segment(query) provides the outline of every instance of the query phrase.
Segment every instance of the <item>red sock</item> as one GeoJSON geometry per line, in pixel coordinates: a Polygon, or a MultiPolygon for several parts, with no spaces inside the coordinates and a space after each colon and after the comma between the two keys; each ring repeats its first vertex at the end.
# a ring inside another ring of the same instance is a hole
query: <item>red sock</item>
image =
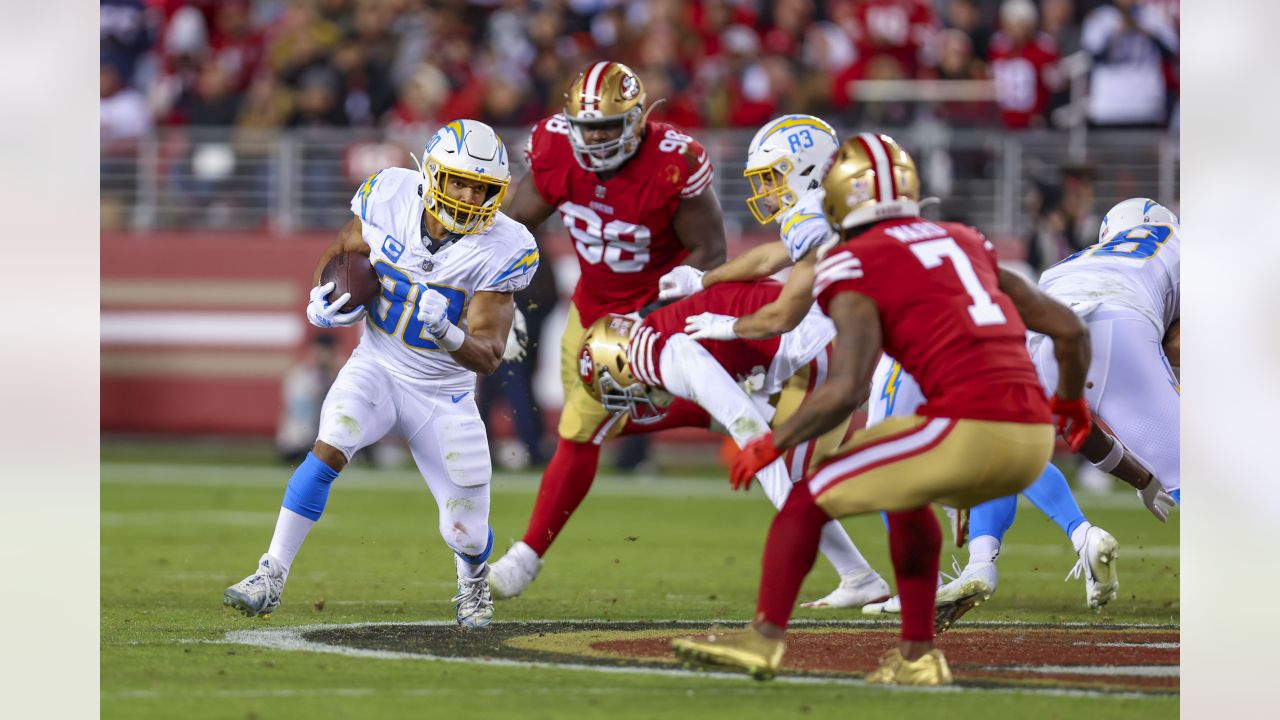
{"type": "Polygon", "coordinates": [[[887,513],[890,553],[894,568],[901,605],[902,641],[931,641],[933,637],[936,592],[941,542],[941,530],[932,509],[927,506],[913,510],[887,513]]]}
{"type": "Polygon", "coordinates": [[[804,578],[813,567],[818,551],[822,528],[830,519],[824,511],[816,505],[805,481],[794,485],[788,499],[772,523],[766,543],[756,617],[785,629],[797,599],[804,578]]]}
{"type": "Polygon", "coordinates": [[[599,461],[600,445],[574,442],[561,438],[542,477],[539,490],[524,540],[540,557],[544,554],[588,492],[596,475],[599,461]]]}

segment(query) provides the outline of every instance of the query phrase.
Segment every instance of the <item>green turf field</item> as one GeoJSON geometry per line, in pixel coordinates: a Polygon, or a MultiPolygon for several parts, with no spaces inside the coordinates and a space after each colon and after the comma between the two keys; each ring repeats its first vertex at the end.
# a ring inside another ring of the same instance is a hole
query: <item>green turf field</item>
{"type": "MultiPolygon", "coordinates": [[[[415,472],[351,469],[335,484],[326,513],[293,567],[282,607],[268,620],[245,618],[221,607],[221,590],[249,573],[268,543],[289,469],[266,466],[182,462],[181,452],[147,463],[148,454],[104,448],[102,471],[101,688],[103,717],[268,718],[386,717],[681,718],[876,717],[880,712],[914,710],[959,717],[1170,717],[1178,706],[1177,696],[967,688],[942,692],[868,688],[856,680],[757,683],[748,679],[677,672],[606,672],[602,670],[369,657],[266,648],[226,641],[228,632],[321,624],[452,621],[452,556],[437,535],[435,503],[415,472]]],[[[753,613],[760,554],[772,509],[757,489],[746,495],[731,493],[724,478],[667,473],[661,480],[603,476],[552,550],[542,576],[522,598],[497,603],[496,621],[573,620],[670,620],[745,621],[753,613]]],[[[1062,581],[1076,558],[1058,529],[1024,501],[1002,552],[1000,592],[951,631],[998,643],[1005,638],[978,621],[1176,625],[1178,621],[1178,514],[1165,527],[1155,522],[1129,492],[1083,502],[1091,521],[1108,529],[1121,541],[1121,597],[1099,615],[1084,609],[1082,583],[1062,581]]],[[[499,552],[522,534],[537,486],[533,474],[505,474],[495,480],[492,520],[499,552]]],[[[864,518],[845,523],[865,554],[885,575],[891,573],[879,518],[864,518]]],[[[835,574],[821,558],[801,597],[818,597],[834,586],[835,574]]],[[[854,611],[801,611],[797,619],[862,618],[854,611]]]]}

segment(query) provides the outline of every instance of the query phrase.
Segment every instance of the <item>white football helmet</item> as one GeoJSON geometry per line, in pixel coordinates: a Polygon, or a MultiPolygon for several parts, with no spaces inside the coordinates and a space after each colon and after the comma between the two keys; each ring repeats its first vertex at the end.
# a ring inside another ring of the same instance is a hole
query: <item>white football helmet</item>
{"type": "Polygon", "coordinates": [[[812,115],[794,114],[774,119],[762,127],[754,136],[749,146],[744,175],[751,183],[752,193],[747,199],[748,208],[761,225],[772,221],[796,203],[800,197],[821,185],[825,165],[835,152],[840,142],[834,130],[828,123],[812,115]],[[776,199],[776,209],[770,209],[761,202],[768,198],[776,199]]]}
{"type": "Polygon", "coordinates": [[[471,234],[482,232],[491,226],[502,201],[511,176],[506,149],[500,138],[490,126],[473,119],[451,121],[435,133],[426,145],[422,170],[425,181],[423,199],[427,212],[452,233],[471,234]],[[487,185],[483,203],[476,204],[451,197],[446,193],[450,180],[478,181],[487,185]]]}
{"type": "Polygon", "coordinates": [[[1099,243],[1106,243],[1122,231],[1147,223],[1166,223],[1179,226],[1179,219],[1169,210],[1153,200],[1146,198],[1132,198],[1116,204],[1104,217],[1099,230],[1099,243]]]}

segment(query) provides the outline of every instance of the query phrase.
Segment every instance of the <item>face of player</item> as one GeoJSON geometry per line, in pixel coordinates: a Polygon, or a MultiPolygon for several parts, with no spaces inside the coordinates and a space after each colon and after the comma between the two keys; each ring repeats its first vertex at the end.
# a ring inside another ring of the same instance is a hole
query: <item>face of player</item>
{"type": "Polygon", "coordinates": [[[776,213],[780,207],[780,201],[778,196],[774,191],[780,186],[780,181],[775,173],[771,172],[760,176],[761,191],[767,194],[760,198],[757,202],[767,213],[776,213]]]}
{"type": "Polygon", "coordinates": [[[624,123],[620,120],[607,122],[593,123],[579,122],[583,138],[588,145],[595,145],[611,141],[620,138],[624,130],[624,123]]]}
{"type": "Polygon", "coordinates": [[[444,189],[445,195],[452,199],[473,205],[483,205],[489,187],[487,183],[466,178],[451,176],[447,181],[444,189]]]}

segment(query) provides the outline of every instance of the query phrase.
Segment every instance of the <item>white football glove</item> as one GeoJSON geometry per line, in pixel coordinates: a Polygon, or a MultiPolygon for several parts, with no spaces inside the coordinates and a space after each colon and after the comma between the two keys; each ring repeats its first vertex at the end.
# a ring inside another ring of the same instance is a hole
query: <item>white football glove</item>
{"type": "Polygon", "coordinates": [[[1161,484],[1153,477],[1145,489],[1137,490],[1138,497],[1155,518],[1165,524],[1170,510],[1175,504],[1173,498],[1164,491],[1161,484]]]}
{"type": "Polygon", "coordinates": [[[514,310],[513,319],[502,358],[503,362],[519,362],[525,358],[528,335],[526,319],[517,306],[514,310]]]}
{"type": "Polygon", "coordinates": [[[441,338],[452,324],[446,315],[449,303],[448,299],[440,293],[433,289],[427,289],[423,294],[418,303],[417,319],[426,326],[427,332],[436,338],[441,338]]]}
{"type": "Polygon", "coordinates": [[[732,340],[737,338],[734,328],[737,317],[712,313],[702,313],[688,318],[687,317],[685,331],[692,340],[732,340]]]}
{"type": "Polygon", "coordinates": [[[365,306],[360,306],[356,310],[346,313],[339,312],[350,298],[350,293],[345,293],[331,302],[326,300],[326,296],[336,287],[333,281],[316,287],[311,290],[306,313],[309,322],[317,327],[328,328],[354,325],[362,320],[365,314],[365,306]]]}
{"type": "Polygon", "coordinates": [[[674,268],[659,279],[659,300],[665,301],[679,299],[691,295],[704,289],[702,282],[704,271],[685,265],[681,265],[674,268]]]}

